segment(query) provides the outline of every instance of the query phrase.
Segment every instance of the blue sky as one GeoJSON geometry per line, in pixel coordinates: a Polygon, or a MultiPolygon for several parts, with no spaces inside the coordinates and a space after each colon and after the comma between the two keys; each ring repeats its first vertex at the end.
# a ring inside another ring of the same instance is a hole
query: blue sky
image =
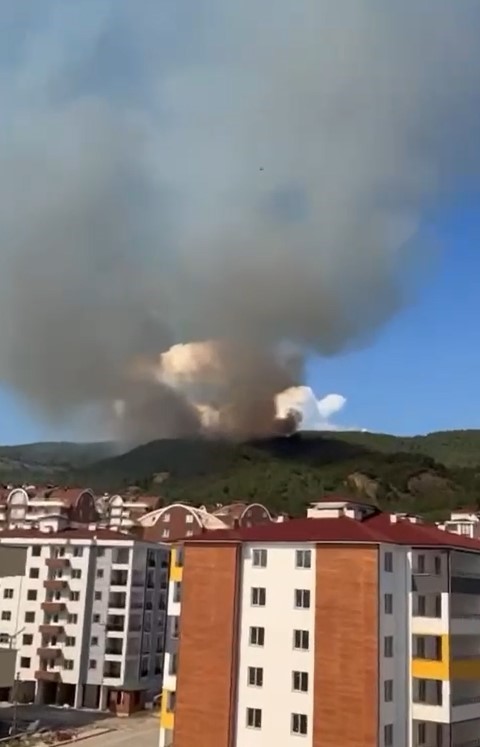
{"type": "Polygon", "coordinates": [[[441,243],[440,252],[416,293],[416,298],[378,333],[371,345],[363,349],[330,359],[311,362],[308,373],[310,383],[319,397],[329,392],[339,392],[348,399],[345,409],[337,419],[344,425],[365,427],[369,430],[402,434],[413,434],[446,429],[480,427],[479,373],[480,369],[480,339],[478,321],[480,317],[480,214],[470,199],[467,205],[456,207],[435,222],[435,231],[441,243]]]}
{"type": "Polygon", "coordinates": [[[476,34],[480,17],[479,2],[441,3],[434,17],[422,14],[414,0],[397,5],[358,0],[343,4],[322,0],[278,3],[275,15],[254,0],[160,3],[144,0],[141,15],[134,0],[48,0],[23,6],[18,0],[6,0],[0,36],[0,99],[5,122],[0,134],[0,378],[0,416],[0,443],[100,436],[85,427],[85,416],[70,416],[70,423],[47,423],[34,408],[34,400],[52,413],[70,412],[79,403],[110,400],[124,386],[117,376],[136,356],[179,340],[249,335],[274,342],[292,336],[327,350],[375,323],[391,304],[390,281],[399,243],[430,206],[437,205],[437,215],[424,226],[441,247],[426,273],[421,262],[414,296],[362,346],[327,359],[310,358],[306,382],[323,403],[323,423],[403,434],[480,426],[480,407],[477,394],[480,239],[479,195],[459,197],[458,188],[480,173],[480,54],[476,34]],[[439,199],[456,192],[457,202],[438,209],[439,199]],[[248,228],[239,241],[230,241],[240,225],[248,228]],[[242,276],[250,283],[243,293],[242,276]]]}
{"type": "MultiPolygon", "coordinates": [[[[441,249],[417,291],[415,300],[379,331],[371,343],[364,348],[329,359],[311,359],[308,368],[308,381],[319,398],[334,391],[347,398],[346,406],[335,420],[342,425],[364,427],[369,430],[402,434],[426,433],[433,430],[480,427],[480,406],[479,387],[480,353],[478,320],[480,316],[480,214],[469,200],[466,206],[458,207],[435,222],[435,230],[441,242],[441,249]]],[[[36,417],[27,404],[17,400],[12,392],[0,389],[0,443],[11,443],[43,439],[76,438],[79,432],[74,427],[46,424],[36,417]]]]}

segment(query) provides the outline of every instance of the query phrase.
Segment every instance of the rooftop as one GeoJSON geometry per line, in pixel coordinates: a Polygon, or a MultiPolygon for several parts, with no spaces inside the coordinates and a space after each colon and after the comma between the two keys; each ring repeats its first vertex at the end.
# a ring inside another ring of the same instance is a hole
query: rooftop
{"type": "MultiPolygon", "coordinates": [[[[308,518],[293,519],[282,523],[271,523],[237,529],[206,531],[202,534],[185,540],[186,544],[235,542],[242,543],[300,543],[304,542],[321,543],[350,543],[375,544],[384,543],[424,547],[432,546],[480,552],[480,540],[474,539],[445,531],[432,524],[412,521],[394,514],[384,513],[374,508],[370,513],[362,518],[352,518],[348,516],[308,518]]],[[[337,498],[333,500],[341,501],[346,499],[337,498]]]]}

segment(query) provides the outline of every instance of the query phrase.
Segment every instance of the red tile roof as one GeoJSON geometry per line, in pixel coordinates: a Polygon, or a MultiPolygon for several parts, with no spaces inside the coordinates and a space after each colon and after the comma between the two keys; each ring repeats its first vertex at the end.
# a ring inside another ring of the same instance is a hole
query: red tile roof
{"type": "Polygon", "coordinates": [[[43,532],[39,530],[31,529],[12,529],[8,530],[0,531],[0,540],[4,539],[16,539],[71,540],[91,540],[95,539],[105,541],[130,541],[139,538],[127,533],[114,531],[107,529],[86,530],[82,529],[68,529],[57,532],[43,532]]]}
{"type": "Polygon", "coordinates": [[[227,542],[286,542],[299,543],[303,542],[354,543],[387,543],[416,546],[434,546],[475,551],[480,552],[480,540],[474,539],[442,530],[431,524],[423,523],[413,523],[405,519],[398,519],[392,522],[390,514],[377,511],[371,516],[358,520],[343,516],[338,518],[308,518],[294,519],[281,523],[271,523],[250,527],[228,530],[206,531],[200,535],[184,540],[189,544],[206,542],[210,543],[227,542]]]}

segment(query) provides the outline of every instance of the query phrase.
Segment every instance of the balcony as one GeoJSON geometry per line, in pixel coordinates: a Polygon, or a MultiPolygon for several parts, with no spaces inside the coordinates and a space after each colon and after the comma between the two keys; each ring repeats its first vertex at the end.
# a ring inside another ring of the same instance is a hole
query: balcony
{"type": "Polygon", "coordinates": [[[48,660],[58,660],[62,658],[62,649],[57,646],[44,646],[37,649],[37,654],[40,658],[48,660]]]}
{"type": "Polygon", "coordinates": [[[61,681],[61,676],[59,672],[48,670],[41,670],[43,669],[35,671],[35,679],[42,681],[48,682],[52,682],[56,683],[61,681]]]}
{"type": "Polygon", "coordinates": [[[128,571],[112,571],[110,581],[111,586],[126,587],[128,582],[128,571]]]}
{"type": "Polygon", "coordinates": [[[65,611],[66,607],[65,603],[60,601],[44,601],[41,605],[42,610],[49,614],[58,614],[65,611]]]}
{"type": "Polygon", "coordinates": [[[61,591],[68,588],[68,583],[66,580],[56,579],[46,579],[43,584],[44,588],[51,592],[61,591]]]}
{"type": "Polygon", "coordinates": [[[60,570],[65,569],[69,567],[70,563],[69,559],[66,557],[59,557],[55,558],[50,558],[46,559],[46,564],[49,569],[54,570],[60,570]]]}
{"type": "Polygon", "coordinates": [[[64,631],[63,625],[57,624],[44,624],[39,626],[39,630],[42,635],[52,636],[56,636],[61,635],[64,631]]]}

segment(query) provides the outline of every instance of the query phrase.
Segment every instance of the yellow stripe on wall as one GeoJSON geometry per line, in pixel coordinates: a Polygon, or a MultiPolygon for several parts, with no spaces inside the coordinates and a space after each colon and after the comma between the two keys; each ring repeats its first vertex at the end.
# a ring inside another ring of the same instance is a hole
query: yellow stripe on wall
{"type": "Polygon", "coordinates": [[[171,551],[170,580],[177,582],[182,582],[183,570],[183,566],[177,564],[177,552],[174,548],[171,551]]]}
{"type": "Polygon", "coordinates": [[[163,690],[162,693],[161,709],[160,720],[160,727],[169,730],[173,730],[174,724],[174,713],[167,710],[168,694],[168,690],[163,690]]]}
{"type": "Polygon", "coordinates": [[[441,660],[435,660],[414,658],[412,661],[412,676],[416,678],[425,679],[444,680],[450,680],[450,656],[449,635],[441,635],[441,660]]]}

